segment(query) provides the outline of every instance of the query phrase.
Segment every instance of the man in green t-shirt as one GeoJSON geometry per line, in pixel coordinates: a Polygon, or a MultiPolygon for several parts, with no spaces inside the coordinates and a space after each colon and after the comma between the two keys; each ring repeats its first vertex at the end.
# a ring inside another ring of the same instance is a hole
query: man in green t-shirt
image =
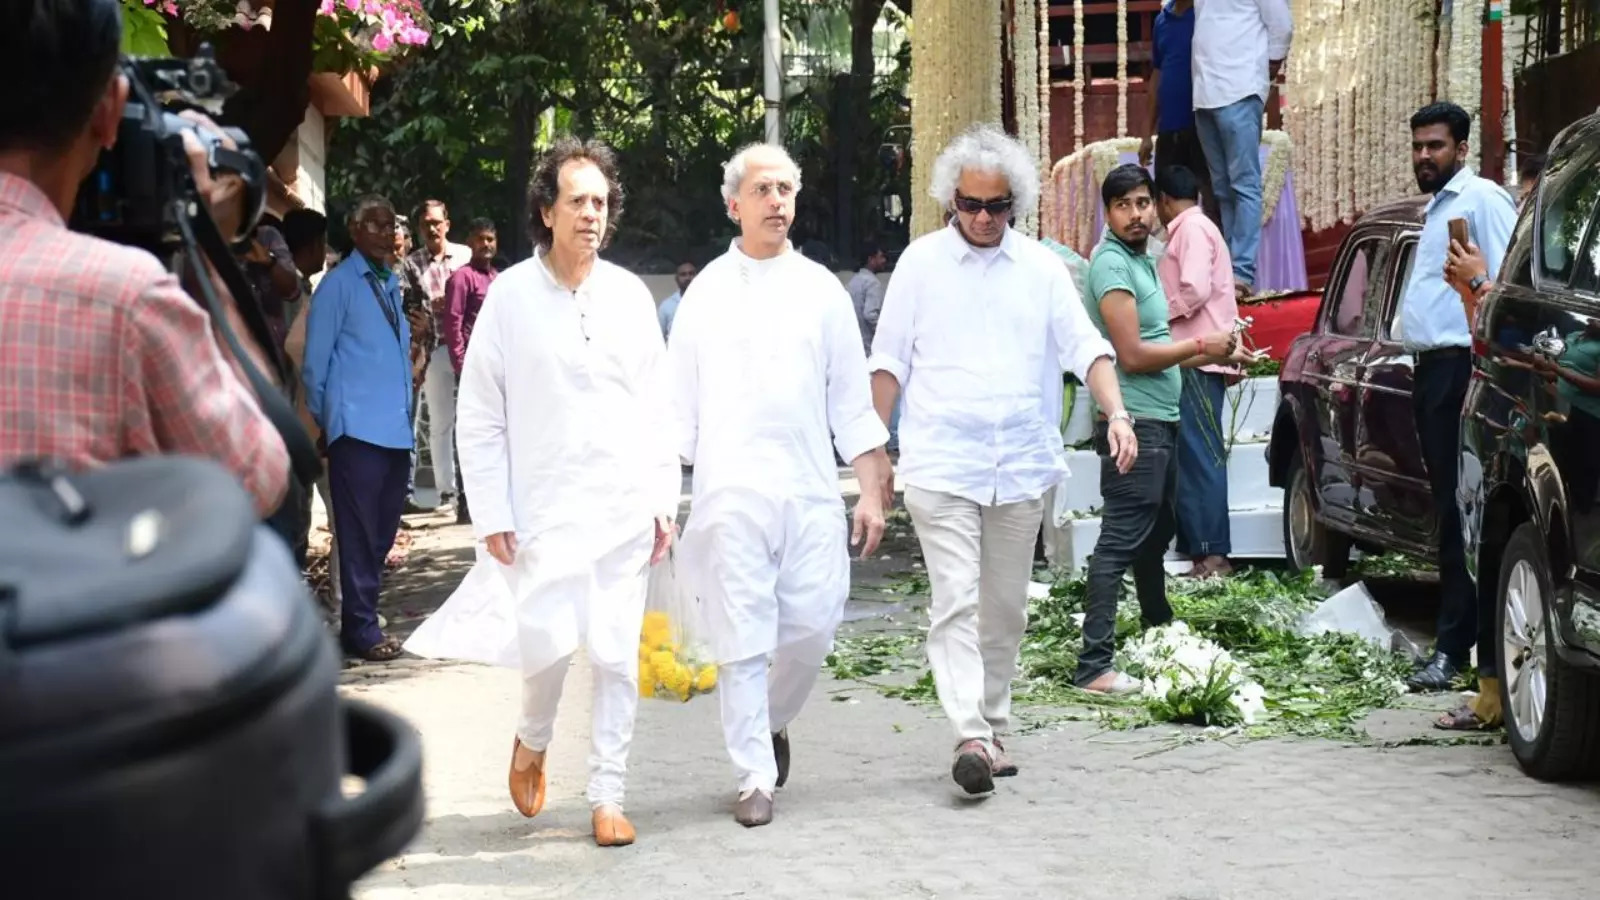
{"type": "Polygon", "coordinates": [[[1075,679],[1080,688],[1119,695],[1139,690],[1139,682],[1113,668],[1116,609],[1124,573],[1131,567],[1143,616],[1149,625],[1163,625],[1173,617],[1165,592],[1164,554],[1175,533],[1176,446],[1181,388],[1180,367],[1227,363],[1250,356],[1234,334],[1222,331],[1178,343],[1170,341],[1168,304],[1146,244],[1156,219],[1151,178],[1143,168],[1129,163],[1111,171],[1101,186],[1109,234],[1092,255],[1083,299],[1092,322],[1115,348],[1118,380],[1140,451],[1130,470],[1122,474],[1107,456],[1105,417],[1095,423],[1095,448],[1101,456],[1101,532],[1089,564],[1084,643],[1075,679]]]}

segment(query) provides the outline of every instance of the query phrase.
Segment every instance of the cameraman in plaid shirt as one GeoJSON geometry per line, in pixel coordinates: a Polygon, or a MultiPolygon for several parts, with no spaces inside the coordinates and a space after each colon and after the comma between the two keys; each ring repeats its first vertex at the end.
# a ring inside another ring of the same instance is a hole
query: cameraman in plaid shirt
{"type": "MultiPolygon", "coordinates": [[[[114,145],[130,86],[118,70],[123,10],[118,0],[32,0],[6,6],[0,16],[0,76],[27,88],[0,92],[0,468],[27,459],[47,459],[80,470],[135,455],[188,454],[213,458],[236,474],[263,517],[276,510],[285,494],[289,465],[283,442],[218,347],[209,316],[151,254],[70,231],[65,224],[82,181],[93,170],[101,151],[114,145]]],[[[242,183],[233,176],[212,179],[199,141],[184,135],[198,189],[224,234],[235,234],[243,215],[242,183]]],[[[207,272],[221,296],[229,296],[215,273],[207,272]]],[[[241,341],[249,348],[248,333],[236,325],[241,341]]]]}

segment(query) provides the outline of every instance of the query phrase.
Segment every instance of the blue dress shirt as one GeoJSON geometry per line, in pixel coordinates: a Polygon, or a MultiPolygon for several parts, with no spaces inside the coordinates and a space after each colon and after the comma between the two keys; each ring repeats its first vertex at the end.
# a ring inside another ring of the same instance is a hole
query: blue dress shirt
{"type": "Polygon", "coordinates": [[[1497,279],[1517,218],[1516,206],[1504,188],[1464,167],[1431,200],[1425,210],[1425,224],[1417,247],[1415,261],[1401,301],[1402,340],[1406,349],[1415,352],[1453,347],[1469,347],[1472,339],[1460,295],[1445,280],[1443,274],[1449,247],[1448,221],[1454,218],[1466,218],[1471,238],[1481,250],[1487,262],[1490,280],[1497,279]]]}
{"type": "Polygon", "coordinates": [[[324,432],[329,445],[344,435],[385,448],[410,450],[413,444],[410,408],[412,393],[409,322],[404,315],[398,276],[392,273],[382,281],[360,252],[354,252],[324,276],[312,298],[308,314],[306,345],[302,373],[308,408],[324,432]]]}

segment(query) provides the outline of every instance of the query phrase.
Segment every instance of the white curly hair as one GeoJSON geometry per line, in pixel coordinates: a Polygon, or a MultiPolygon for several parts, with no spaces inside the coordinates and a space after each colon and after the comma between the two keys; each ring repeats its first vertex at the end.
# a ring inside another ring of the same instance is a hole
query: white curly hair
{"type": "Polygon", "coordinates": [[[1013,198],[1012,217],[1016,219],[1030,215],[1037,207],[1040,191],[1040,179],[1036,162],[1022,143],[993,124],[983,123],[971,127],[953,140],[935,160],[931,174],[929,193],[946,211],[952,208],[957,185],[963,172],[971,170],[1000,174],[1006,178],[1013,198]]]}
{"type": "Polygon", "coordinates": [[[785,163],[792,173],[795,191],[799,191],[801,187],[801,177],[799,168],[792,158],[782,146],[763,142],[755,142],[747,145],[740,149],[723,167],[724,176],[721,188],[725,211],[732,220],[732,213],[727,208],[728,204],[738,193],[747,171],[749,158],[752,154],[763,153],[775,155],[785,163]]]}

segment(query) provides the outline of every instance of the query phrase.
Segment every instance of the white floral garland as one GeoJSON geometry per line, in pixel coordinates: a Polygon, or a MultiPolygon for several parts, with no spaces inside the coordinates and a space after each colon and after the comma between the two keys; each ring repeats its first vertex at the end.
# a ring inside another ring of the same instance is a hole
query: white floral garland
{"type": "Polygon", "coordinates": [[[1084,19],[1084,0],[1073,0],[1073,27],[1074,31],[1072,64],[1074,76],[1074,152],[1082,149],[1084,145],[1085,128],[1084,119],[1084,94],[1087,83],[1086,67],[1084,61],[1085,38],[1084,19]]]}
{"type": "Polygon", "coordinates": [[[1470,159],[1475,169],[1482,169],[1481,115],[1483,14],[1483,0],[1454,0],[1449,24],[1450,37],[1445,96],[1466,111],[1472,120],[1471,133],[1474,137],[1470,149],[1470,159]]]}
{"type": "Polygon", "coordinates": [[[1117,5],[1117,109],[1116,136],[1121,137],[1128,135],[1127,116],[1128,94],[1128,64],[1127,49],[1128,39],[1127,16],[1127,0],[1118,0],[1117,5]]]}

